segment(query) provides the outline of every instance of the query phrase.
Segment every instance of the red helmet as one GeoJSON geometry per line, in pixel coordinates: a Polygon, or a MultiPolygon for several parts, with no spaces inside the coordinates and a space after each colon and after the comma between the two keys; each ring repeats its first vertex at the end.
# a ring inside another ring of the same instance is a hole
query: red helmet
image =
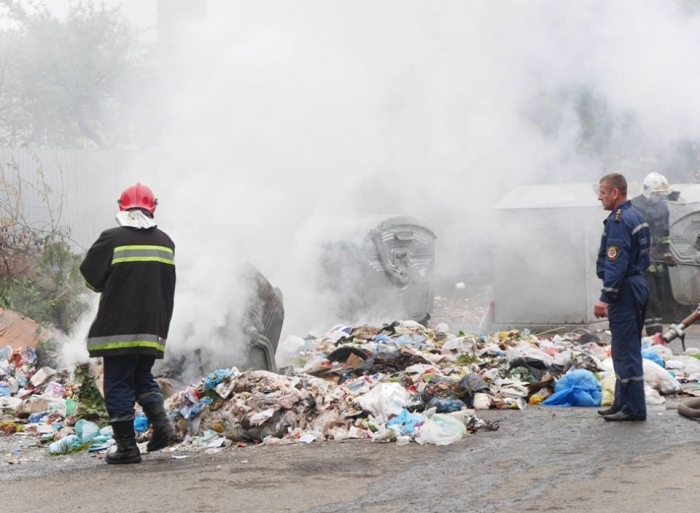
{"type": "Polygon", "coordinates": [[[120,210],[123,211],[135,208],[143,209],[147,211],[153,216],[158,202],[154,195],[153,191],[148,187],[139,183],[136,184],[129,187],[123,191],[118,202],[120,210]]]}

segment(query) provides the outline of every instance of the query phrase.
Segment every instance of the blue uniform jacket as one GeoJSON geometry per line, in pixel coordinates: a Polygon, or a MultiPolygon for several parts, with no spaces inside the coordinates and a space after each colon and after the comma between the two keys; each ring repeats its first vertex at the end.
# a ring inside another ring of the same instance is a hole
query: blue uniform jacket
{"type": "Polygon", "coordinates": [[[643,273],[650,263],[649,253],[650,241],[650,232],[649,227],[643,216],[633,207],[630,201],[627,201],[611,212],[604,222],[604,231],[602,236],[596,264],[597,276],[604,281],[600,301],[610,304],[618,301],[618,294],[625,278],[637,274],[643,273]]]}

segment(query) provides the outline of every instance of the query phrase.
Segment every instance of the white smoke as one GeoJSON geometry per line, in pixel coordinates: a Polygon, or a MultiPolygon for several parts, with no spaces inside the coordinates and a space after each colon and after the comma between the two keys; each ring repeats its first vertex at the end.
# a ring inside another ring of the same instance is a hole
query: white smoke
{"type": "Polygon", "coordinates": [[[210,2],[207,17],[181,29],[181,39],[163,48],[162,84],[157,96],[165,106],[167,128],[158,141],[158,157],[147,158],[131,171],[132,178],[149,184],[161,199],[157,219],[177,243],[178,287],[171,340],[181,347],[198,347],[214,339],[243,292],[233,270],[237,262],[250,261],[284,292],[286,313],[284,333],[302,333],[335,323],[327,296],[315,289],[319,246],[365,214],[406,214],[425,220],[438,233],[437,274],[489,273],[492,204],[517,185],[558,182],[595,182],[605,171],[624,170],[632,182],[648,159],[663,171],[676,165],[675,146],[700,138],[700,75],[692,68],[700,53],[700,18],[693,2],[648,1],[532,2],[399,1],[338,3],[319,0],[290,3],[262,0],[254,2],[210,2]]]}

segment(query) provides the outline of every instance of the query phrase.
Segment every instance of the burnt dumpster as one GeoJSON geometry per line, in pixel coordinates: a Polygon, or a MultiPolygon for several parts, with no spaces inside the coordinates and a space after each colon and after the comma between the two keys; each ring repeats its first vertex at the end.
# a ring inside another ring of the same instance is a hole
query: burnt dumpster
{"type": "Polygon", "coordinates": [[[177,378],[207,374],[218,368],[237,367],[241,370],[254,369],[277,372],[275,357],[284,320],[284,310],[282,292],[277,288],[272,286],[265,276],[253,265],[245,264],[238,269],[237,282],[242,293],[233,306],[223,325],[218,330],[216,344],[211,341],[202,341],[201,347],[193,351],[179,352],[173,349],[166,352],[166,359],[157,370],[159,377],[177,378]]]}
{"type": "Polygon", "coordinates": [[[362,221],[349,233],[339,240],[329,242],[324,245],[321,258],[322,276],[319,286],[334,293],[337,298],[337,315],[346,321],[351,322],[372,317],[378,319],[409,319],[424,323],[430,318],[434,303],[434,290],[433,275],[436,236],[432,230],[419,220],[411,217],[397,216],[393,217],[374,217],[362,221]]]}
{"type": "Polygon", "coordinates": [[[241,270],[241,279],[246,282],[248,289],[254,291],[249,297],[245,310],[243,326],[243,331],[247,338],[248,349],[246,358],[236,365],[243,370],[249,368],[258,369],[264,369],[272,372],[276,372],[275,356],[280,337],[284,319],[283,297],[280,289],[273,287],[261,272],[249,263],[241,270]]]}

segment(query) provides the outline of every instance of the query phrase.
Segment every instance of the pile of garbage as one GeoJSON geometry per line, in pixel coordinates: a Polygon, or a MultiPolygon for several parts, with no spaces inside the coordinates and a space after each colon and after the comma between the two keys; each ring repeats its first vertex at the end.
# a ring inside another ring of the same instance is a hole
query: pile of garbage
{"type": "Polygon", "coordinates": [[[331,381],[305,374],[286,376],[259,370],[240,371],[233,368],[209,374],[198,386],[192,386],[170,398],[166,406],[176,421],[176,427],[182,437],[192,436],[199,437],[211,448],[217,439],[240,443],[257,442],[272,444],[320,440],[370,439],[374,441],[388,441],[407,442],[412,439],[421,444],[431,443],[444,445],[460,439],[469,431],[484,429],[495,430],[499,426],[477,418],[473,411],[463,407],[438,414],[436,408],[422,413],[416,413],[423,402],[399,382],[391,382],[382,374],[362,376],[339,386],[331,381]]]}
{"type": "MultiPolygon", "coordinates": [[[[516,330],[485,335],[452,334],[444,323],[431,329],[410,320],[381,326],[337,326],[320,336],[288,337],[280,346],[285,353],[278,356],[289,364],[280,374],[259,370],[220,369],[167,397],[166,406],[185,447],[212,448],[253,443],[275,444],[329,440],[367,439],[372,441],[447,445],[479,430],[498,430],[498,422],[478,417],[480,411],[492,409],[522,409],[534,405],[557,406],[596,406],[612,404],[615,382],[609,346],[593,334],[583,331],[543,336],[516,330]]],[[[86,449],[101,451],[113,443],[93,374],[82,366],[70,372],[58,365],[41,365],[32,348],[14,350],[9,345],[0,350],[0,432],[35,434],[54,454],[86,449]]],[[[647,402],[660,405],[667,395],[682,392],[682,384],[700,381],[699,350],[689,348],[686,355],[675,355],[657,339],[644,339],[644,372],[647,402]]],[[[148,420],[140,413],[134,422],[141,437],[147,436],[148,420]]]]}
{"type": "Polygon", "coordinates": [[[89,420],[106,421],[106,413],[103,400],[88,365],[77,366],[70,372],[61,366],[54,356],[45,359],[54,366],[41,364],[41,359],[32,347],[14,349],[10,346],[4,346],[0,352],[0,432],[7,434],[20,433],[37,436],[41,443],[49,443],[49,451],[55,453],[67,453],[82,447],[94,438],[103,443],[111,440],[111,430],[108,426],[101,431],[96,423],[89,420]],[[50,444],[59,439],[62,444],[50,444]]]}
{"type": "MultiPolygon", "coordinates": [[[[37,368],[38,357],[32,348],[14,349],[8,345],[0,349],[0,408],[4,411],[12,410],[14,418],[21,420],[27,420],[31,423],[38,423],[43,419],[50,417],[59,417],[64,418],[74,414],[76,405],[74,399],[75,387],[65,385],[66,378],[64,374],[49,366],[42,366],[37,368]]],[[[11,428],[10,423],[3,418],[2,430],[6,432],[11,428]]]]}
{"type": "MultiPolygon", "coordinates": [[[[609,345],[595,334],[582,330],[564,334],[537,336],[526,330],[505,331],[483,336],[450,333],[447,324],[439,324],[432,330],[412,321],[403,321],[380,327],[365,326],[355,327],[337,326],[320,337],[288,337],[283,346],[297,347],[293,353],[287,355],[298,367],[298,372],[322,377],[339,385],[363,375],[382,374],[418,391],[426,407],[435,406],[440,410],[449,407],[438,403],[457,400],[464,403],[464,407],[480,409],[525,408],[528,404],[567,405],[554,394],[568,383],[573,386],[571,377],[559,384],[566,374],[579,370],[576,386],[583,386],[588,378],[593,378],[600,387],[603,405],[606,399],[604,392],[614,390],[614,375],[609,345]]],[[[697,349],[688,348],[686,355],[676,355],[658,337],[643,339],[644,372],[648,398],[658,402],[660,396],[680,392],[682,382],[697,382],[700,377],[700,362],[697,349]]]]}
{"type": "MultiPolygon", "coordinates": [[[[411,320],[382,326],[336,326],[320,337],[288,337],[281,346],[295,349],[281,356],[293,364],[284,376],[263,371],[219,370],[171,397],[166,404],[182,437],[198,438],[204,444],[263,442],[267,444],[303,441],[365,438],[370,440],[446,444],[460,439],[467,431],[496,430],[499,424],[477,418],[479,409],[525,409],[528,405],[567,406],[596,406],[612,404],[615,380],[609,346],[590,333],[583,331],[541,338],[526,331],[506,331],[487,336],[452,334],[444,323],[431,330],[411,320]]],[[[644,367],[647,401],[656,404],[666,401],[663,395],[681,393],[681,383],[700,380],[700,360],[689,355],[674,356],[670,349],[651,339],[644,339],[644,367]]]]}

